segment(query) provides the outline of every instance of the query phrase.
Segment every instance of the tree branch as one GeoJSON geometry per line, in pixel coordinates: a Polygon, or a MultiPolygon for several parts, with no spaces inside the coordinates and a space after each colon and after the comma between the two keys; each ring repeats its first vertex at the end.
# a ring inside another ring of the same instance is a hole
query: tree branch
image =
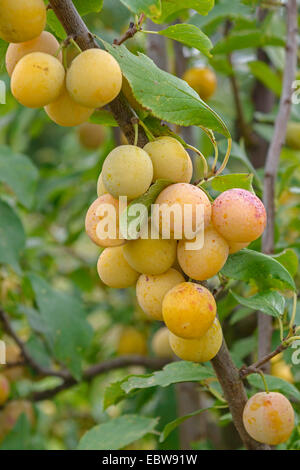
{"type": "MultiPolygon", "coordinates": [[[[50,4],[57,17],[68,35],[72,36],[82,50],[99,47],[92,33],[89,31],[81,17],[77,11],[71,0],[50,0],[50,4]]],[[[135,136],[134,128],[131,124],[131,119],[135,116],[121,93],[109,106],[115,118],[126,137],[129,143],[133,144],[135,136]]],[[[142,147],[148,142],[145,132],[142,127],[139,127],[139,132],[138,145],[142,147]]]]}
{"type": "MultiPolygon", "coordinates": [[[[274,134],[268,150],[265,169],[264,188],[264,204],[266,208],[268,219],[266,229],[263,235],[262,244],[262,249],[264,253],[269,254],[273,253],[274,249],[275,204],[275,189],[280,153],[285,138],[287,123],[289,119],[291,106],[292,84],[296,73],[297,59],[297,0],[288,0],[286,7],[287,38],[286,39],[286,54],[283,81],[283,85],[278,114],[275,123],[274,134]]],[[[271,347],[272,325],[272,317],[259,312],[258,317],[258,349],[259,359],[269,353],[271,347]]]]}

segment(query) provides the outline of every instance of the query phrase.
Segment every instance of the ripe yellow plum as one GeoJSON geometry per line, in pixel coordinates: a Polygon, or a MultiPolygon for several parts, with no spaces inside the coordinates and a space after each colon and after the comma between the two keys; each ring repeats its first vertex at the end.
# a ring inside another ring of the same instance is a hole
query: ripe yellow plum
{"type": "Polygon", "coordinates": [[[184,74],[183,78],[199,95],[203,100],[209,99],[214,93],[216,89],[217,85],[217,81],[215,73],[210,69],[205,67],[201,68],[194,67],[188,70],[184,74]]]}
{"type": "Polygon", "coordinates": [[[139,278],[136,287],[136,292],[138,303],[143,310],[150,318],[161,321],[163,320],[162,313],[162,303],[164,297],[169,290],[178,284],[184,282],[184,278],[181,273],[172,268],[162,274],[158,275],[152,275],[142,274],[139,278]]]}
{"type": "Polygon", "coordinates": [[[151,343],[152,349],[154,353],[157,357],[166,358],[172,358],[173,356],[173,352],[170,345],[169,338],[169,331],[166,327],[162,327],[154,334],[151,343]]]}
{"type": "Polygon", "coordinates": [[[67,89],[74,100],[83,106],[94,108],[103,107],[117,97],[121,89],[122,83],[122,75],[120,67],[118,63],[111,54],[103,50],[94,48],[84,51],[74,58],[67,73],[67,89]]]}
{"type": "Polygon", "coordinates": [[[104,247],[110,247],[122,245],[125,241],[119,235],[119,201],[111,196],[110,194],[104,194],[95,200],[87,211],[85,222],[85,228],[88,235],[93,242],[99,246],[104,247]]]}
{"type": "Polygon", "coordinates": [[[216,317],[212,325],[203,336],[198,339],[184,339],[177,336],[170,332],[169,337],[170,345],[175,355],[179,357],[180,359],[199,363],[209,361],[215,357],[221,348],[223,337],[221,325],[216,317]]]}
{"type": "Polygon", "coordinates": [[[154,173],[153,174],[153,181],[160,179],[167,179],[175,183],[190,183],[192,177],[193,169],[191,158],[183,146],[177,139],[168,136],[160,137],[149,143],[143,148],[149,155],[152,161],[154,173]]]}
{"type": "Polygon", "coordinates": [[[43,0],[0,0],[0,9],[1,13],[0,20],[0,37],[6,41],[12,43],[18,43],[28,41],[37,37],[41,34],[45,27],[46,23],[46,7],[43,0]]]}
{"type": "Polygon", "coordinates": [[[287,398],[280,393],[274,392],[260,392],[251,397],[246,404],[243,414],[243,422],[246,430],[252,438],[259,442],[271,445],[277,445],[286,441],[290,436],[294,427],[294,412],[292,406],[287,398]]]}
{"type": "Polygon", "coordinates": [[[87,122],[83,124],[78,128],[78,133],[80,144],[85,148],[93,150],[98,148],[104,143],[106,136],[106,131],[104,127],[100,125],[92,123],[87,122]]]}
{"type": "Polygon", "coordinates": [[[248,247],[249,243],[248,242],[246,243],[232,242],[228,241],[229,249],[229,254],[233,254],[239,251],[244,248],[248,247]]]}
{"type": "Polygon", "coordinates": [[[35,52],[41,52],[49,54],[53,56],[57,56],[60,61],[62,60],[62,54],[59,50],[60,45],[56,38],[50,33],[46,31],[43,31],[40,36],[29,41],[24,42],[20,43],[11,43],[7,49],[5,61],[6,61],[6,68],[9,76],[11,76],[16,65],[22,57],[30,53],[35,52]]]}
{"type": "Polygon", "coordinates": [[[176,257],[176,243],[174,240],[145,238],[146,239],[140,238],[136,240],[128,241],[124,246],[124,255],[126,260],[132,267],[134,269],[140,273],[155,275],[161,274],[170,269],[174,262],[176,257]]]}
{"type": "Polygon", "coordinates": [[[15,425],[22,414],[25,414],[31,426],[33,426],[35,422],[35,415],[34,410],[32,405],[29,401],[23,400],[13,400],[8,403],[5,407],[3,411],[2,419],[2,423],[5,433],[8,433],[15,425]]]}
{"type": "Polygon", "coordinates": [[[123,247],[122,246],[109,248],[104,249],[98,260],[97,268],[99,276],[103,283],[110,287],[115,288],[127,288],[135,284],[137,280],[139,275],[127,262],[124,256],[123,251],[123,247]]]}
{"type": "Polygon", "coordinates": [[[89,119],[92,114],[94,110],[80,105],[73,100],[70,96],[66,88],[65,88],[56,101],[52,102],[44,107],[45,111],[52,121],[61,126],[66,127],[73,127],[83,123],[89,119]]]}
{"type": "Polygon", "coordinates": [[[210,225],[204,232],[204,240],[202,248],[198,249],[186,249],[186,240],[181,240],[178,244],[177,255],[179,264],[186,275],[195,280],[202,281],[210,278],[217,274],[222,268],[226,262],[229,252],[229,248],[227,243],[223,237],[210,225]]]}
{"type": "Polygon", "coordinates": [[[135,328],[133,327],[127,327],[123,329],[123,330],[120,336],[117,351],[119,355],[147,355],[147,340],[144,334],[135,328]]]}
{"type": "Polygon", "coordinates": [[[64,67],[58,59],[49,54],[41,52],[33,52],[23,57],[16,65],[12,74],[11,83],[11,89],[14,96],[20,103],[29,108],[38,108],[43,107],[58,99],[63,90],[65,74],[64,67]]]}
{"type": "Polygon", "coordinates": [[[294,378],[291,369],[290,365],[286,363],[285,362],[284,360],[280,360],[273,363],[271,365],[271,375],[278,377],[290,383],[294,383],[294,378]]]}
{"type": "Polygon", "coordinates": [[[174,287],[164,296],[162,309],[163,313],[163,318],[169,330],[178,337],[189,339],[198,339],[204,335],[212,325],[216,316],[216,303],[214,298],[210,291],[204,287],[195,283],[189,282],[184,282],[174,287]]]}
{"type": "Polygon", "coordinates": [[[108,192],[105,187],[103,181],[102,176],[102,172],[101,172],[98,178],[97,185],[97,193],[98,197],[100,197],[108,192]]]}
{"type": "MultiPolygon", "coordinates": [[[[10,382],[14,382],[21,379],[25,376],[26,372],[25,368],[22,366],[14,366],[16,367],[11,367],[4,370],[2,373],[10,382]]],[[[7,344],[6,349],[6,362],[9,363],[16,363],[21,362],[23,358],[22,357],[21,351],[17,345],[15,344],[7,344]]]]}
{"type": "Polygon", "coordinates": [[[212,222],[217,231],[227,240],[231,242],[248,243],[260,237],[265,229],[266,223],[266,212],[263,204],[257,196],[247,190],[235,188],[225,191],[215,199],[212,208],[212,222]]]}
{"type": "Polygon", "coordinates": [[[0,375],[0,406],[1,406],[8,400],[10,393],[10,384],[8,380],[4,375],[0,375]]]}
{"type": "Polygon", "coordinates": [[[145,193],[148,189],[152,181],[153,173],[153,167],[152,162],[148,154],[142,149],[133,145],[122,145],[117,147],[109,153],[104,162],[102,170],[102,176],[103,182],[109,193],[115,197],[126,196],[130,199],[136,198],[145,193]]]}
{"type": "Polygon", "coordinates": [[[299,150],[300,148],[300,123],[298,122],[294,122],[290,121],[292,122],[288,122],[287,126],[286,139],[286,144],[290,147],[294,149],[299,150]]]}
{"type": "Polygon", "coordinates": [[[155,202],[158,206],[160,231],[163,233],[169,233],[176,238],[192,238],[202,227],[202,222],[205,228],[209,225],[211,218],[211,204],[206,194],[199,188],[193,185],[186,183],[176,183],[165,188],[159,195],[155,202]],[[198,218],[197,216],[197,209],[200,209],[198,218]]]}

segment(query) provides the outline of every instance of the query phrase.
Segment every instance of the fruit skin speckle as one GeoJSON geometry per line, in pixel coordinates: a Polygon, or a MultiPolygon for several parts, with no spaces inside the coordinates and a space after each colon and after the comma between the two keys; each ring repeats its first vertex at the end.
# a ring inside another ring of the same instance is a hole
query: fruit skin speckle
{"type": "Polygon", "coordinates": [[[251,397],[246,404],[243,414],[243,420],[245,428],[249,435],[254,439],[259,442],[271,445],[277,445],[288,440],[294,428],[294,411],[288,399],[280,393],[276,392],[272,392],[268,393],[264,392],[260,392],[251,397]]]}

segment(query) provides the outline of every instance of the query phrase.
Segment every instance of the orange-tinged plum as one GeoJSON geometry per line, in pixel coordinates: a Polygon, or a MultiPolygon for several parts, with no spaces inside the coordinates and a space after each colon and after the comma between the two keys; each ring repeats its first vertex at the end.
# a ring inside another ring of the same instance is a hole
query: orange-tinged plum
{"type": "Polygon", "coordinates": [[[102,176],[102,172],[101,172],[98,178],[97,185],[97,193],[98,197],[100,197],[108,192],[105,187],[103,181],[102,176]]]}
{"type": "Polygon", "coordinates": [[[231,242],[248,243],[260,237],[265,229],[266,223],[266,212],[263,204],[259,198],[249,191],[242,189],[231,189],[224,192],[215,199],[212,208],[212,222],[217,231],[227,240],[231,242]]]}
{"type": "Polygon", "coordinates": [[[204,232],[204,242],[202,248],[198,249],[186,249],[186,240],[182,240],[178,243],[177,254],[178,261],[182,269],[186,275],[195,280],[202,281],[210,278],[217,274],[223,267],[228,257],[229,251],[228,245],[224,238],[210,225],[204,232]]]}
{"type": "Polygon", "coordinates": [[[79,54],[72,62],[67,74],[67,89],[74,100],[83,106],[94,108],[102,107],[114,100],[120,92],[122,84],[122,75],[120,67],[118,63],[111,54],[103,50],[94,48],[96,49],[89,49],[79,54]]]}
{"type": "Polygon", "coordinates": [[[2,421],[5,433],[7,433],[11,431],[17,422],[19,418],[22,414],[25,414],[31,426],[33,426],[35,422],[35,415],[34,410],[32,405],[29,401],[23,400],[13,400],[8,403],[3,410],[2,421]]]}
{"type": "Polygon", "coordinates": [[[143,148],[149,155],[152,161],[154,170],[153,177],[153,181],[160,179],[167,179],[175,183],[179,182],[190,183],[192,177],[193,169],[191,158],[180,142],[175,138],[168,136],[160,137],[149,143],[143,148]]]}
{"type": "Polygon", "coordinates": [[[87,211],[85,222],[85,228],[88,235],[95,244],[102,247],[108,247],[119,246],[123,244],[124,240],[119,237],[119,201],[111,196],[110,194],[104,194],[95,200],[87,211]]]}
{"type": "Polygon", "coordinates": [[[184,339],[177,336],[170,332],[169,337],[170,345],[175,355],[179,357],[180,359],[199,363],[209,361],[215,357],[221,348],[223,337],[221,325],[216,317],[212,325],[203,336],[198,339],[184,339]]]}
{"type": "Polygon", "coordinates": [[[127,262],[124,256],[123,251],[123,246],[117,247],[107,248],[103,251],[98,260],[97,268],[99,276],[103,283],[110,287],[115,288],[127,288],[135,284],[137,280],[139,275],[127,262]]]}
{"type": "Polygon", "coordinates": [[[128,241],[124,246],[124,255],[126,260],[132,267],[134,269],[140,273],[155,275],[162,274],[171,268],[176,258],[176,242],[173,240],[147,238],[147,239],[140,238],[136,240],[128,241]]]}
{"type": "Polygon", "coordinates": [[[158,275],[152,275],[142,274],[139,278],[136,287],[136,292],[138,303],[143,310],[150,318],[161,321],[163,320],[162,313],[162,305],[163,299],[167,292],[177,284],[184,282],[184,278],[181,273],[172,268],[162,274],[158,275]]]}
{"type": "Polygon", "coordinates": [[[52,102],[44,107],[45,111],[52,121],[61,126],[66,127],[73,127],[83,123],[89,119],[92,114],[94,110],[80,105],[73,100],[70,96],[66,88],[65,88],[56,101],[52,102]]]}
{"type": "Polygon", "coordinates": [[[133,145],[122,145],[117,147],[109,153],[104,162],[102,170],[102,176],[103,182],[109,193],[115,197],[126,196],[130,199],[136,198],[145,193],[148,189],[152,181],[153,175],[153,167],[151,159],[147,153],[142,149],[133,145]]]}
{"type": "Polygon", "coordinates": [[[23,57],[16,65],[12,74],[11,83],[11,89],[14,96],[20,103],[29,108],[38,108],[43,107],[58,99],[63,90],[64,85],[65,71],[63,66],[59,60],[51,55],[41,52],[33,52],[23,57]]]}
{"type": "Polygon", "coordinates": [[[156,332],[153,336],[151,343],[152,349],[154,353],[157,357],[166,358],[172,358],[173,356],[173,352],[170,345],[169,338],[169,330],[165,327],[163,327],[156,331],[156,332]]]}
{"type": "Polygon", "coordinates": [[[41,34],[45,27],[46,23],[46,7],[43,0],[0,0],[0,9],[1,13],[0,18],[0,37],[8,42],[17,43],[28,41],[37,37],[41,34]]]}
{"type": "Polygon", "coordinates": [[[243,422],[246,430],[252,438],[259,442],[271,445],[277,445],[288,440],[294,428],[294,412],[292,406],[287,398],[280,393],[274,392],[260,392],[251,397],[246,404],[243,414],[243,422]]]}
{"type": "Polygon", "coordinates": [[[8,380],[4,375],[0,375],[0,406],[1,406],[8,400],[10,393],[10,384],[8,380]]]}
{"type": "Polygon", "coordinates": [[[163,318],[168,328],[173,334],[182,338],[191,339],[198,339],[204,335],[212,325],[216,316],[216,303],[214,298],[210,291],[204,287],[195,283],[189,282],[184,282],[174,287],[164,296],[162,309],[163,313],[163,318]]]}
{"type": "Polygon", "coordinates": [[[201,68],[196,67],[187,70],[184,75],[183,78],[199,95],[203,100],[209,99],[214,93],[216,89],[217,85],[217,81],[215,73],[210,69],[205,67],[201,68]]]}
{"type": "Polygon", "coordinates": [[[21,58],[30,53],[35,52],[43,52],[51,55],[57,57],[61,62],[62,58],[62,54],[59,50],[60,45],[56,38],[50,33],[44,30],[41,35],[29,41],[24,42],[20,43],[11,43],[7,49],[5,61],[6,61],[6,68],[9,76],[11,76],[16,65],[21,58]]]}
{"type": "Polygon", "coordinates": [[[106,136],[106,131],[104,127],[100,125],[92,123],[87,122],[83,124],[78,128],[78,133],[80,144],[85,148],[93,150],[97,149],[104,143],[106,136]]]}
{"type": "Polygon", "coordinates": [[[160,230],[163,234],[165,229],[167,234],[170,232],[171,237],[182,238],[186,235],[186,238],[192,238],[193,233],[198,232],[202,227],[203,222],[204,228],[209,225],[211,218],[211,204],[206,194],[199,188],[193,185],[186,183],[176,183],[165,188],[159,195],[155,202],[158,205],[160,230]],[[200,209],[199,213],[199,217],[197,217],[197,208],[200,209]],[[191,210],[190,214],[187,209],[191,210]]]}
{"type": "Polygon", "coordinates": [[[248,247],[249,243],[247,242],[242,243],[236,242],[232,242],[228,241],[229,249],[229,254],[233,254],[243,249],[244,248],[248,247]]]}
{"type": "Polygon", "coordinates": [[[133,327],[127,327],[123,329],[123,330],[120,336],[117,351],[119,355],[135,355],[133,354],[142,355],[147,355],[147,340],[144,334],[135,328],[133,327]]]}

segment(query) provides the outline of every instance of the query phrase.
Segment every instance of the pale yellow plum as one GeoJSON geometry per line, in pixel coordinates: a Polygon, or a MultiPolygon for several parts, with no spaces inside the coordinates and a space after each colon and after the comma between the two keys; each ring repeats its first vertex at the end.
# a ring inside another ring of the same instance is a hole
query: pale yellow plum
{"type": "Polygon", "coordinates": [[[0,37],[6,41],[12,43],[18,43],[28,41],[37,37],[41,34],[45,27],[46,23],[46,7],[43,0],[0,0],[0,9],[1,13],[0,18],[0,37]]]}
{"type": "Polygon", "coordinates": [[[103,181],[102,176],[102,172],[101,172],[98,178],[97,185],[97,193],[98,197],[100,197],[108,192],[105,187],[103,181]]]}
{"type": "Polygon", "coordinates": [[[29,108],[38,108],[43,107],[54,101],[56,101],[62,92],[64,87],[65,71],[63,66],[59,60],[51,55],[41,52],[33,52],[23,57],[16,65],[12,74],[11,83],[11,89],[14,96],[20,103],[29,108]]]}
{"type": "Polygon", "coordinates": [[[228,190],[219,195],[215,200],[212,207],[212,222],[217,231],[227,240],[231,242],[248,243],[260,237],[265,229],[266,223],[266,212],[263,204],[257,196],[246,190],[237,188],[228,190]]]}
{"type": "Polygon", "coordinates": [[[110,247],[123,245],[124,241],[119,233],[119,201],[111,196],[110,194],[104,194],[95,200],[87,211],[85,222],[85,228],[88,235],[95,244],[102,247],[110,247]]]}
{"type": "Polygon", "coordinates": [[[31,426],[35,425],[35,415],[33,407],[30,401],[23,400],[13,400],[8,403],[3,410],[2,419],[3,430],[5,434],[11,431],[17,422],[20,416],[23,414],[26,416],[31,426]]]}
{"type": "Polygon", "coordinates": [[[147,153],[142,149],[133,145],[120,145],[109,153],[104,162],[102,170],[102,176],[103,182],[109,193],[115,197],[126,196],[130,199],[136,198],[145,193],[148,189],[152,181],[153,173],[153,167],[151,159],[147,153]]]}
{"type": "Polygon", "coordinates": [[[157,320],[163,320],[162,313],[162,305],[163,299],[167,292],[177,284],[184,282],[184,278],[181,273],[172,268],[162,274],[156,275],[152,275],[142,274],[139,278],[136,287],[136,292],[138,303],[145,313],[151,318],[157,320]]]}
{"type": "Polygon", "coordinates": [[[117,351],[119,355],[147,355],[147,339],[145,335],[134,327],[125,327],[121,333],[119,340],[117,351]]]}
{"type": "Polygon", "coordinates": [[[245,248],[250,244],[247,242],[242,243],[236,242],[232,242],[228,241],[229,249],[229,254],[233,254],[243,249],[244,248],[245,248]]]}
{"type": "Polygon", "coordinates": [[[92,114],[94,110],[80,105],[73,100],[70,96],[65,87],[63,91],[57,100],[44,107],[46,113],[52,121],[61,126],[66,127],[73,127],[83,123],[89,119],[92,114]]]}
{"type": "Polygon", "coordinates": [[[198,339],[185,339],[177,336],[170,332],[169,335],[169,339],[170,345],[175,355],[179,357],[180,359],[199,363],[209,361],[215,357],[221,348],[223,337],[221,325],[216,317],[212,325],[203,336],[198,339]]]}
{"type": "Polygon", "coordinates": [[[198,284],[190,282],[184,282],[174,287],[164,296],[162,309],[163,318],[169,330],[178,337],[189,339],[198,339],[204,335],[212,325],[216,316],[216,303],[214,298],[208,289],[198,284]]]}
{"type": "Polygon", "coordinates": [[[290,365],[286,363],[285,362],[284,360],[280,360],[276,362],[271,364],[271,375],[278,377],[290,383],[294,383],[294,378],[291,369],[290,365]]]}
{"type": "Polygon", "coordinates": [[[160,231],[163,233],[169,233],[179,239],[184,238],[192,238],[193,233],[200,231],[203,224],[205,229],[209,225],[211,218],[211,204],[205,192],[193,185],[186,183],[176,183],[165,188],[159,195],[155,202],[158,206],[160,231]],[[196,216],[199,208],[199,217],[196,216]]]}
{"type": "Polygon", "coordinates": [[[162,327],[154,334],[151,343],[152,349],[154,353],[157,357],[166,358],[172,358],[173,356],[173,352],[170,345],[169,338],[169,332],[168,328],[164,327],[162,327]]]}
{"type": "Polygon", "coordinates": [[[29,41],[24,42],[20,43],[11,43],[7,49],[5,61],[6,61],[6,68],[9,76],[11,76],[16,65],[22,57],[30,53],[35,52],[41,52],[46,53],[58,58],[61,62],[62,58],[62,54],[59,50],[60,45],[56,38],[50,33],[46,31],[43,31],[40,36],[29,41]]]}
{"type": "Polygon", "coordinates": [[[0,375],[0,406],[1,406],[8,400],[10,393],[10,384],[8,380],[5,375],[0,375]]]}
{"type": "Polygon", "coordinates": [[[78,133],[80,144],[84,147],[91,150],[98,149],[105,141],[106,135],[106,131],[104,127],[100,125],[92,123],[87,122],[83,124],[78,128],[78,133]]]}
{"type": "Polygon", "coordinates": [[[109,248],[104,249],[98,260],[97,267],[98,272],[99,276],[103,283],[110,287],[115,288],[127,288],[135,284],[137,280],[139,275],[127,262],[124,256],[123,251],[123,247],[122,246],[109,248]]]}
{"type": "Polygon", "coordinates": [[[300,123],[298,122],[294,122],[290,121],[287,125],[286,140],[286,144],[290,147],[294,149],[299,150],[300,148],[300,123]]]}
{"type": "Polygon", "coordinates": [[[287,398],[280,393],[274,392],[260,392],[251,397],[246,404],[243,414],[243,422],[246,430],[252,438],[259,442],[271,445],[277,445],[288,440],[294,428],[294,412],[291,404],[287,398]]]}
{"type": "Polygon", "coordinates": [[[201,68],[199,67],[193,67],[195,68],[188,69],[183,76],[183,78],[199,95],[203,100],[209,99],[214,93],[216,89],[217,85],[217,80],[214,71],[206,67],[201,68]]]}
{"type": "Polygon", "coordinates": [[[183,146],[177,139],[168,136],[160,137],[149,143],[143,148],[149,155],[152,161],[154,172],[153,177],[153,181],[160,179],[167,179],[174,183],[190,183],[192,177],[193,169],[191,158],[183,146]]]}
{"type": "Polygon", "coordinates": [[[72,62],[67,74],[67,89],[74,100],[83,106],[94,108],[102,107],[114,100],[120,92],[122,85],[122,75],[120,67],[118,63],[111,54],[103,50],[94,48],[96,49],[89,49],[79,54],[72,62]]]}
{"type": "Polygon", "coordinates": [[[226,262],[229,252],[229,248],[227,243],[223,237],[210,225],[205,231],[204,234],[203,246],[199,249],[187,249],[187,244],[185,240],[182,240],[178,243],[177,254],[178,261],[182,269],[186,275],[195,280],[202,281],[210,278],[217,274],[222,268],[226,262]]]}
{"type": "Polygon", "coordinates": [[[124,246],[124,255],[127,261],[132,267],[134,269],[140,273],[155,275],[161,274],[169,270],[173,264],[176,257],[176,242],[173,240],[145,238],[140,238],[136,240],[128,241],[124,246]]]}

